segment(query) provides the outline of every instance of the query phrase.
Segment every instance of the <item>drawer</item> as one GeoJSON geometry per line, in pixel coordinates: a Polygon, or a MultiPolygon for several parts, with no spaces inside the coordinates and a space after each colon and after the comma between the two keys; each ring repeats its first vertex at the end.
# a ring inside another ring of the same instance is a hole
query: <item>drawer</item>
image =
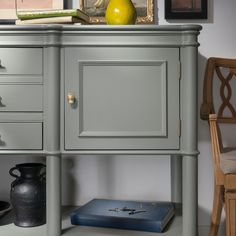
{"type": "Polygon", "coordinates": [[[9,85],[3,84],[1,85],[0,86],[0,111],[42,111],[43,96],[42,85],[33,85],[27,84],[9,85]]]}
{"type": "Polygon", "coordinates": [[[0,123],[0,149],[15,150],[41,150],[42,148],[42,123],[26,123],[21,122],[17,123],[0,123]]]}
{"type": "Polygon", "coordinates": [[[42,48],[0,48],[0,75],[20,75],[25,74],[25,75],[29,74],[34,75],[41,75],[43,70],[42,62],[43,60],[42,52],[42,48]]]}

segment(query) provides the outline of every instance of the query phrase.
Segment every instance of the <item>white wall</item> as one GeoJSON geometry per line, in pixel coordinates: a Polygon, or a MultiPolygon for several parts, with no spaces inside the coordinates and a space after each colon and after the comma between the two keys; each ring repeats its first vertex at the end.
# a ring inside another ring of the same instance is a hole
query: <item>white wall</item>
{"type": "MultiPolygon", "coordinates": [[[[95,197],[104,197],[124,199],[151,200],[170,200],[170,178],[169,157],[145,156],[81,156],[63,159],[63,204],[82,204],[95,197]]],[[[159,24],[195,23],[203,25],[203,29],[199,38],[201,45],[199,48],[199,107],[202,99],[202,85],[204,69],[207,58],[211,56],[236,57],[236,47],[235,43],[236,33],[235,29],[236,17],[235,11],[236,7],[236,0],[228,0],[224,1],[220,0],[209,0],[209,20],[200,21],[176,21],[166,22],[164,18],[164,0],[157,1],[159,24]]],[[[210,147],[208,127],[206,123],[199,120],[199,149],[201,153],[199,157],[199,225],[209,225],[213,191],[213,177],[211,161],[211,151],[210,147]]],[[[1,159],[0,172],[0,199],[5,200],[9,199],[9,195],[10,183],[12,179],[8,174],[8,170],[17,163],[30,161],[30,158],[16,157],[5,157],[1,159]]]]}
{"type": "Polygon", "coordinates": [[[129,199],[145,200],[146,199],[153,200],[157,199],[164,200],[170,200],[170,188],[169,165],[169,158],[164,157],[146,156],[81,156],[78,158],[72,158],[74,157],[64,159],[63,164],[64,185],[64,191],[63,198],[65,204],[81,204],[95,197],[104,198],[129,199]],[[73,194],[69,195],[71,189],[73,194]]]}

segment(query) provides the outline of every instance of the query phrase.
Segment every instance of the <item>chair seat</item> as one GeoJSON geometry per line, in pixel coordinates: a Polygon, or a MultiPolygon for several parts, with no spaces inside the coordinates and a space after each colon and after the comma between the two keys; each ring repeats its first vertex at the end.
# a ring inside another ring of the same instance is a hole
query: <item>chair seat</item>
{"type": "Polygon", "coordinates": [[[229,174],[236,173],[236,151],[235,149],[230,151],[229,151],[222,153],[221,152],[220,161],[220,165],[222,170],[224,174],[229,174]]]}

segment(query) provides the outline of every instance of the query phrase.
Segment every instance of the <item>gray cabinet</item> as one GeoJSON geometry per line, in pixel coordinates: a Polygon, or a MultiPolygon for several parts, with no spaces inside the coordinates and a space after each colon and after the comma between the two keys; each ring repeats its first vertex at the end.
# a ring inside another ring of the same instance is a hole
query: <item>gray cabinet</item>
{"type": "MultiPolygon", "coordinates": [[[[82,154],[107,155],[161,155],[170,156],[171,170],[171,201],[181,206],[182,214],[178,214],[165,235],[170,236],[197,236],[197,158],[198,154],[197,143],[197,59],[198,35],[201,27],[197,25],[161,26],[92,26],[79,26],[43,25],[39,26],[0,26],[0,155],[42,155],[46,157],[47,167],[47,226],[29,229],[30,235],[45,235],[45,228],[48,236],[61,236],[61,155],[78,155],[82,154]]],[[[63,235],[95,236],[107,234],[107,232],[85,228],[68,226],[63,235]]],[[[11,225],[0,230],[7,236],[21,233],[11,225]]],[[[109,230],[109,235],[118,235],[116,230],[109,230]]],[[[132,235],[135,233],[125,231],[125,235],[132,235]]]]}
{"type": "Polygon", "coordinates": [[[65,96],[72,95],[76,97],[74,101],[71,105],[65,97],[65,150],[83,149],[179,149],[179,126],[180,122],[179,113],[179,85],[180,73],[179,48],[128,48],[122,47],[118,48],[114,47],[86,48],[73,48],[69,47],[65,49],[65,96]]]}

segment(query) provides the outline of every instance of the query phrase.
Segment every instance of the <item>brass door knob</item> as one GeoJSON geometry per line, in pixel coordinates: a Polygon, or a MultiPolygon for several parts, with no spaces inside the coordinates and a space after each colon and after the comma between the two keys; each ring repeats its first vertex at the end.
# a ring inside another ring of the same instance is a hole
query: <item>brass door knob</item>
{"type": "Polygon", "coordinates": [[[68,103],[72,105],[73,104],[74,104],[76,99],[74,94],[70,93],[67,95],[67,97],[68,103]]]}

